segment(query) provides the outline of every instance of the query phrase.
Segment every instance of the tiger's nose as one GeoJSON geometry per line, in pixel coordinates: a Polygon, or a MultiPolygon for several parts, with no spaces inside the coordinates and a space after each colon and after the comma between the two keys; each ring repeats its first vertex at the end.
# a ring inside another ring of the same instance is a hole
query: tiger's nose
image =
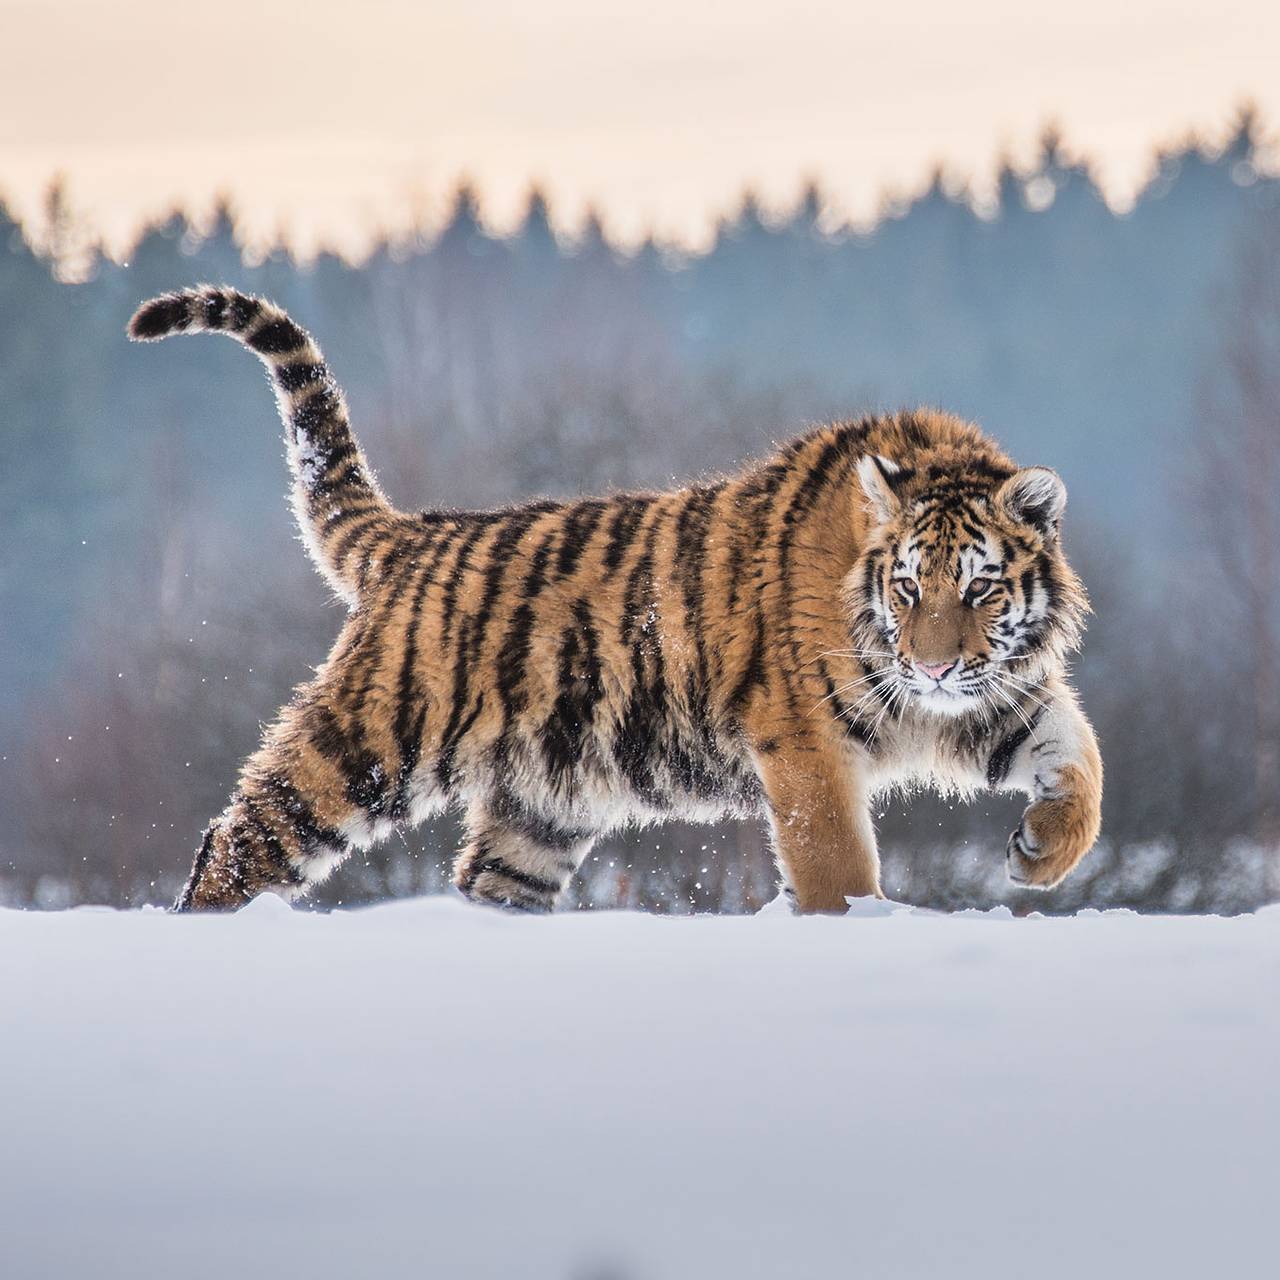
{"type": "Polygon", "coordinates": [[[930,664],[915,662],[916,669],[939,682],[958,664],[954,660],[946,663],[930,664]]]}

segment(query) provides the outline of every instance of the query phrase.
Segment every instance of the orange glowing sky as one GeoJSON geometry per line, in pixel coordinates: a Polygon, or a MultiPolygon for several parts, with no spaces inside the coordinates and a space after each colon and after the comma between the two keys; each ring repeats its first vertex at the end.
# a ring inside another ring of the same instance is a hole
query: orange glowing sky
{"type": "Polygon", "coordinates": [[[0,193],[28,216],[53,172],[65,172],[73,202],[119,249],[140,221],[179,201],[204,210],[219,190],[231,193],[250,237],[265,241],[285,226],[304,249],[326,241],[356,252],[374,228],[437,218],[451,185],[465,172],[476,180],[493,224],[509,226],[532,179],[545,184],[562,225],[571,227],[594,200],[615,237],[633,241],[649,230],[697,244],[750,182],[775,206],[790,203],[806,175],[820,177],[839,215],[867,218],[885,189],[918,190],[934,162],[982,186],[1002,149],[1025,161],[1044,122],[1060,120],[1071,145],[1095,158],[1110,199],[1121,206],[1141,182],[1154,144],[1174,141],[1190,128],[1219,137],[1243,98],[1256,100],[1269,124],[1280,130],[1280,4],[1263,0],[1211,4],[1148,0],[988,0],[820,4],[805,0],[632,0],[470,0],[466,3],[314,0],[0,0],[0,193]]]}

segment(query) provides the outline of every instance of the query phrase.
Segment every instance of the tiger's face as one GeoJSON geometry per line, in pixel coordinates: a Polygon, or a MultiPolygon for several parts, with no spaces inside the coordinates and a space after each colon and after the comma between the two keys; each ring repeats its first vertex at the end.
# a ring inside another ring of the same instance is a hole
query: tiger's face
{"type": "Polygon", "coordinates": [[[869,670],[880,674],[871,681],[877,697],[891,706],[913,705],[944,717],[999,710],[1019,694],[1034,695],[1047,656],[1063,652],[1077,641],[1085,605],[1083,591],[1061,554],[1058,533],[1067,494],[1060,478],[1048,468],[1034,467],[997,477],[908,471],[881,457],[866,457],[859,464],[859,476],[873,522],[870,543],[851,584],[855,636],[869,670]]]}

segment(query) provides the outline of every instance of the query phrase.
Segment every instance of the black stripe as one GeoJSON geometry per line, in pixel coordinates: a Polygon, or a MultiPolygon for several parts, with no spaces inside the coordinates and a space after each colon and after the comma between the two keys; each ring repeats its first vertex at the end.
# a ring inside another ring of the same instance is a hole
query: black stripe
{"type": "Polygon", "coordinates": [[[599,637],[594,618],[588,602],[585,598],[579,598],[575,603],[573,612],[576,625],[582,638],[584,666],[583,682],[591,689],[595,689],[597,697],[601,691],[600,685],[602,670],[599,655],[599,637]]]}
{"type": "MultiPolygon", "coordinates": [[[[361,740],[362,716],[365,702],[377,681],[381,660],[387,652],[382,639],[387,619],[399,603],[399,594],[388,590],[376,601],[373,609],[365,613],[363,631],[368,657],[363,666],[353,660],[338,695],[333,701],[339,705],[349,704],[354,713],[355,739],[361,740]]],[[[388,577],[396,565],[407,556],[422,550],[423,544],[419,538],[400,537],[394,540],[383,560],[382,570],[388,577]]]]}
{"type": "Polygon", "coordinates": [[[569,511],[564,521],[563,533],[556,565],[557,576],[562,579],[573,573],[602,518],[607,505],[599,501],[588,501],[577,505],[569,511]]]}
{"type": "Polygon", "coordinates": [[[908,414],[901,417],[898,423],[902,437],[907,444],[917,449],[923,449],[929,446],[932,438],[915,416],[908,414]]]}
{"type": "Polygon", "coordinates": [[[581,761],[583,740],[593,727],[596,707],[603,694],[598,646],[599,639],[586,599],[579,599],[574,606],[574,625],[565,629],[562,636],[559,660],[557,697],[551,713],[539,731],[539,739],[547,769],[558,783],[571,778],[581,761]]]}
{"type": "Polygon", "coordinates": [[[324,362],[303,362],[275,366],[275,379],[282,390],[289,393],[294,393],[313,383],[323,381],[329,372],[324,362]]]}
{"type": "MultiPolygon", "coordinates": [[[[480,715],[484,702],[483,691],[465,724],[461,718],[471,694],[467,676],[480,654],[504,574],[516,545],[544,511],[537,507],[527,507],[512,514],[498,532],[488,550],[489,558],[485,568],[485,589],[475,613],[458,628],[457,652],[453,660],[453,704],[442,736],[436,774],[445,787],[452,774],[457,747],[480,715]]],[[[459,565],[475,544],[475,538],[471,538],[463,546],[444,595],[457,588],[459,565]]]]}
{"type": "Polygon", "coordinates": [[[629,703],[615,734],[613,745],[614,760],[634,794],[654,808],[666,808],[668,797],[659,785],[654,770],[655,756],[660,754],[654,743],[660,734],[664,716],[665,684],[660,672],[651,687],[645,684],[642,660],[633,653],[634,686],[629,703]]]}
{"type": "Polygon", "coordinates": [[[239,897],[248,899],[248,893],[245,881],[243,864],[244,856],[243,845],[233,836],[229,836],[227,847],[228,862],[227,867],[234,891],[239,897]]]}
{"type": "Polygon", "coordinates": [[[610,525],[608,542],[604,558],[607,577],[617,570],[640,529],[644,516],[655,499],[647,496],[628,496],[618,500],[618,509],[610,525]]]}
{"type": "Polygon", "coordinates": [[[305,854],[319,847],[342,849],[346,847],[346,840],[336,829],[320,823],[308,803],[292,783],[279,774],[268,774],[260,780],[263,788],[268,794],[276,810],[288,819],[305,854]]]}
{"type": "Polygon", "coordinates": [[[395,732],[401,760],[395,808],[402,813],[406,806],[408,781],[419,760],[426,713],[425,701],[417,696],[414,680],[421,623],[421,613],[424,600],[445,555],[460,530],[456,525],[434,546],[430,558],[421,570],[415,589],[406,631],[405,646],[399,679],[395,732]],[[414,705],[420,700],[423,704],[415,716],[414,705]]]}
{"type": "Polygon", "coordinates": [[[1038,708],[1027,723],[1019,723],[996,747],[989,759],[986,773],[988,785],[993,789],[1005,781],[1011,768],[1015,754],[1031,734],[1042,713],[1042,709],[1038,708]]]}
{"type": "Polygon", "coordinates": [[[310,743],[321,755],[333,762],[341,760],[348,748],[348,739],[345,731],[329,707],[319,706],[314,713],[313,722],[309,727],[308,736],[310,743]]]}
{"type": "Polygon", "coordinates": [[[357,736],[347,732],[327,706],[317,706],[313,712],[313,721],[309,727],[309,740],[316,750],[335,765],[344,778],[346,795],[350,803],[371,815],[379,815],[385,806],[388,780],[385,769],[378,757],[368,750],[357,736]]]}
{"type": "Polygon", "coordinates": [[[296,434],[313,435],[322,427],[328,426],[336,430],[339,426],[346,430],[346,423],[339,392],[333,384],[324,384],[293,410],[289,420],[296,434]]]}
{"type": "Polygon", "coordinates": [[[233,332],[240,333],[249,326],[261,311],[262,305],[259,300],[237,293],[230,297],[230,323],[229,327],[233,332]]]}
{"type": "Polygon", "coordinates": [[[855,715],[846,717],[845,722],[845,728],[846,736],[852,738],[869,751],[873,750],[876,741],[870,725],[869,726],[855,715]]]}
{"type": "Polygon", "coordinates": [[[340,571],[347,557],[370,528],[380,523],[382,512],[381,507],[353,512],[339,512],[339,518],[328,521],[322,531],[322,535],[326,542],[332,538],[337,529],[346,524],[350,524],[335,544],[322,546],[324,553],[336,570],[340,571]]]}
{"type": "Polygon", "coordinates": [[[535,612],[532,604],[547,583],[547,569],[554,532],[547,532],[535,551],[520,591],[521,601],[511,616],[502,645],[502,659],[497,672],[497,689],[504,711],[504,735],[512,719],[524,707],[525,699],[519,692],[525,678],[526,666],[531,647],[535,612]]]}
{"type": "Polygon", "coordinates": [[[745,708],[749,696],[755,689],[767,687],[767,671],[765,663],[765,631],[763,615],[757,604],[755,611],[755,628],[752,646],[747,662],[729,698],[728,711],[731,716],[738,716],[745,708]]]}
{"type": "MultiPolygon", "coordinates": [[[[470,715],[463,719],[470,696],[468,664],[465,660],[469,645],[471,626],[468,619],[459,626],[452,666],[453,692],[450,714],[442,736],[436,763],[436,774],[441,786],[451,786],[458,745],[479,716],[484,704],[484,692],[480,694],[470,715]]],[[[441,609],[442,622],[441,647],[447,643],[453,626],[454,605],[462,575],[466,570],[471,553],[477,541],[490,526],[488,522],[478,524],[469,531],[460,548],[444,590],[441,609]]]]}
{"type": "Polygon", "coordinates": [[[447,643],[450,638],[455,620],[454,615],[458,592],[465,574],[470,566],[471,555],[477,543],[487,530],[490,524],[478,522],[471,527],[460,547],[446,583],[441,604],[441,615],[442,621],[441,644],[447,643]]]}
{"type": "Polygon", "coordinates": [[[353,504],[338,508],[325,518],[320,527],[320,532],[328,538],[337,528],[362,517],[381,517],[385,512],[385,508],[371,497],[365,496],[360,501],[359,505],[353,504]]]}
{"type": "Polygon", "coordinates": [[[726,608],[727,615],[732,617],[736,608],[740,587],[740,580],[744,566],[745,556],[744,540],[740,528],[734,527],[731,532],[728,561],[725,572],[728,584],[728,594],[726,608]]]}
{"type": "Polygon", "coordinates": [[[619,634],[620,642],[625,645],[631,644],[634,636],[643,635],[651,614],[658,612],[658,600],[654,582],[653,569],[657,533],[667,513],[662,507],[657,507],[646,531],[642,552],[633,565],[625,585],[619,634]]]}
{"type": "Polygon", "coordinates": [[[1051,617],[1059,603],[1061,594],[1054,565],[1049,556],[1043,552],[1037,557],[1036,564],[1040,581],[1045,590],[1047,599],[1046,605],[1047,615],[1051,617]]]}
{"type": "Polygon", "coordinates": [[[307,342],[307,334],[287,316],[269,321],[246,339],[246,344],[253,350],[263,355],[282,355],[292,352],[307,342]]]}
{"type": "Polygon", "coordinates": [[[482,712],[486,695],[482,692],[477,700],[476,705],[466,720],[450,727],[442,739],[442,746],[436,761],[436,775],[442,786],[447,787],[451,786],[454,778],[454,768],[458,745],[469,731],[482,712]]]}
{"type": "Polygon", "coordinates": [[[193,895],[204,873],[212,853],[212,845],[216,824],[212,822],[206,830],[194,861],[192,870],[187,881],[174,904],[173,910],[178,913],[190,910],[193,895]]]}
{"type": "Polygon", "coordinates": [[[705,680],[705,646],[703,637],[702,614],[704,596],[703,579],[706,555],[706,543],[716,500],[724,485],[720,484],[708,488],[692,490],[680,511],[676,532],[676,571],[681,585],[683,598],[698,653],[699,678],[705,680]]]}
{"type": "Polygon", "coordinates": [[[668,724],[668,696],[662,647],[638,625],[642,603],[646,614],[653,599],[652,561],[657,534],[664,511],[659,508],[646,533],[643,552],[629,574],[624,596],[619,642],[631,648],[632,689],[629,702],[615,733],[612,756],[634,793],[647,803],[658,808],[666,807],[668,798],[656,780],[655,765],[670,755],[664,731],[668,724]]]}
{"type": "Polygon", "coordinates": [[[324,459],[326,472],[331,472],[336,468],[358,457],[358,452],[354,440],[349,436],[345,436],[337,445],[326,450],[324,459]]]}
{"type": "Polygon", "coordinates": [[[832,478],[833,470],[840,459],[848,457],[850,448],[850,436],[841,432],[829,440],[805,475],[803,480],[793,495],[783,518],[784,529],[781,550],[784,565],[787,558],[796,523],[808,511],[832,478]]]}
{"type": "MultiPolygon", "coordinates": [[[[762,506],[767,504],[773,498],[792,469],[786,462],[775,462],[761,469],[747,479],[739,490],[740,496],[744,501],[760,500],[762,506]]],[[[798,441],[794,447],[798,447],[802,442],[798,441]]]]}
{"type": "Polygon", "coordinates": [[[475,613],[471,637],[470,657],[473,662],[480,654],[496,600],[517,545],[542,513],[536,510],[524,510],[516,513],[501,527],[488,548],[484,590],[479,607],[475,613]]]}
{"type": "Polygon", "coordinates": [[[253,800],[245,795],[242,800],[247,816],[248,824],[257,834],[269,860],[279,871],[286,883],[296,886],[303,883],[303,877],[292,864],[286,850],[253,800]]]}
{"type": "Polygon", "coordinates": [[[487,800],[487,806],[493,819],[541,848],[563,853],[592,838],[592,833],[564,827],[527,806],[504,785],[500,784],[487,800]]]}
{"type": "Polygon", "coordinates": [[[472,890],[481,874],[488,873],[499,875],[530,892],[543,897],[554,897],[559,893],[561,885],[512,866],[499,856],[490,854],[482,859],[477,859],[468,873],[467,879],[472,890]]]}
{"type": "Polygon", "coordinates": [[[346,488],[356,485],[363,481],[363,473],[359,462],[353,462],[339,474],[316,482],[308,491],[309,498],[314,502],[331,496],[346,488]]]}
{"type": "Polygon", "coordinates": [[[204,295],[202,299],[203,322],[207,328],[215,330],[223,329],[226,316],[227,302],[226,296],[220,290],[204,295]]]}

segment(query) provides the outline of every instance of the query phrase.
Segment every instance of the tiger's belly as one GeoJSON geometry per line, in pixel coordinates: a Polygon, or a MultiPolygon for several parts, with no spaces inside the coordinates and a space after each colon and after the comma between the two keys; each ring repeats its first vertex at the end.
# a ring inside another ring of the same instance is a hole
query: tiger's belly
{"type": "Polygon", "coordinates": [[[761,785],[742,737],[703,727],[692,733],[665,722],[625,723],[576,735],[573,752],[566,751],[560,731],[503,738],[477,761],[459,790],[479,796],[506,793],[531,810],[583,830],[602,833],[632,824],[674,819],[700,823],[761,814],[763,802],[761,785]]]}

